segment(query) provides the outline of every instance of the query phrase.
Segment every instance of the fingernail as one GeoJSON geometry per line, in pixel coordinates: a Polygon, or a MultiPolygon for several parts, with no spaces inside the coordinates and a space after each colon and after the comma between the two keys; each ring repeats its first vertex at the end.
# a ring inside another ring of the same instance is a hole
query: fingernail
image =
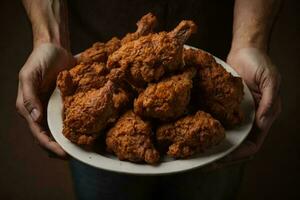
{"type": "Polygon", "coordinates": [[[39,116],[39,111],[38,110],[34,108],[31,112],[30,114],[33,120],[36,121],[38,120],[39,116]]]}

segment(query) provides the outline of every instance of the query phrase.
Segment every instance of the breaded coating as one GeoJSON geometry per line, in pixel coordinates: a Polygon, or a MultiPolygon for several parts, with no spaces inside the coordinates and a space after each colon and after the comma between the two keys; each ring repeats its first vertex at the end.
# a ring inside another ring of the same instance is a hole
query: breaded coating
{"type": "Polygon", "coordinates": [[[202,109],[211,114],[212,116],[221,121],[222,124],[227,127],[232,127],[238,124],[240,124],[243,119],[243,116],[240,107],[241,102],[244,94],[243,89],[243,85],[241,77],[235,77],[230,73],[225,70],[221,65],[217,63],[213,57],[209,54],[203,51],[199,50],[188,49],[184,51],[184,58],[187,65],[196,67],[198,71],[197,75],[198,77],[198,81],[194,82],[194,87],[197,88],[197,93],[199,98],[198,101],[202,109]]]}
{"type": "Polygon", "coordinates": [[[64,121],[63,133],[68,139],[77,144],[82,145],[88,145],[92,143],[101,132],[109,123],[115,121],[117,112],[114,107],[113,96],[113,83],[109,80],[102,88],[98,89],[93,89],[83,93],[84,92],[77,93],[75,98],[74,98],[67,109],[65,109],[64,116],[64,121]]]}
{"type": "Polygon", "coordinates": [[[56,84],[60,91],[63,98],[66,96],[72,95],[76,89],[76,85],[73,81],[73,79],[71,75],[68,70],[63,70],[65,71],[61,71],[58,75],[56,84]]]}
{"type": "Polygon", "coordinates": [[[139,116],[135,114],[131,111],[129,111],[122,115],[119,119],[111,129],[107,132],[106,140],[107,150],[117,155],[120,160],[128,160],[134,162],[145,162],[150,164],[154,164],[158,162],[160,157],[158,151],[154,147],[152,140],[152,132],[151,128],[150,123],[142,120],[139,116]]]}
{"type": "Polygon", "coordinates": [[[198,152],[203,151],[211,147],[220,143],[225,137],[225,132],[223,127],[220,122],[215,119],[209,114],[202,111],[198,111],[195,115],[190,115],[185,117],[178,120],[173,123],[163,125],[158,128],[156,132],[156,138],[159,145],[163,146],[168,148],[167,153],[170,156],[174,158],[186,158],[198,152]]]}
{"type": "Polygon", "coordinates": [[[178,75],[174,75],[161,81],[157,83],[151,84],[142,92],[134,102],[134,112],[141,116],[149,118],[154,118],[159,119],[165,121],[175,119],[181,116],[185,112],[188,105],[190,101],[190,97],[191,89],[193,85],[192,79],[196,73],[195,67],[187,70],[183,73],[178,75]]]}
{"type": "Polygon", "coordinates": [[[93,88],[93,89],[97,89],[104,86],[104,85],[107,81],[106,75],[108,74],[108,70],[106,68],[104,63],[82,63],[69,70],[70,75],[72,76],[73,82],[76,86],[76,92],[84,92],[89,90],[93,88]]]}
{"type": "Polygon", "coordinates": [[[91,89],[97,89],[104,86],[104,85],[107,81],[106,75],[108,72],[105,67],[106,66],[102,63],[81,63],[69,70],[65,70],[59,73],[57,80],[57,85],[61,92],[63,97],[71,95],[78,92],[85,92],[91,89]]]}
{"type": "Polygon", "coordinates": [[[190,37],[190,35],[196,31],[196,25],[191,21],[182,21],[172,32],[162,32],[143,36],[135,40],[122,45],[123,46],[108,57],[107,66],[109,69],[116,68],[120,68],[126,71],[126,77],[131,84],[137,87],[142,87],[146,85],[146,83],[157,81],[164,75],[166,71],[175,71],[182,68],[183,64],[182,54],[184,42],[190,37]]]}
{"type": "Polygon", "coordinates": [[[157,18],[151,13],[149,13],[145,15],[137,22],[137,28],[136,32],[132,33],[128,33],[123,39],[122,37],[121,44],[123,45],[129,42],[137,39],[142,36],[148,35],[148,34],[153,32],[153,30],[157,25],[157,18]]]}
{"type": "Polygon", "coordinates": [[[77,65],[71,69],[60,72],[57,78],[57,86],[60,90],[63,102],[63,135],[72,142],[88,149],[106,144],[106,150],[123,160],[139,163],[157,164],[160,159],[160,153],[166,154],[173,158],[187,158],[199,152],[205,151],[224,140],[225,136],[225,127],[232,127],[242,122],[242,115],[240,107],[243,96],[243,84],[241,78],[233,76],[217,63],[213,56],[201,50],[184,49],[184,44],[197,28],[193,21],[183,20],[173,30],[166,32],[152,33],[158,19],[151,13],[147,13],[137,23],[137,30],[133,33],[128,33],[121,40],[115,37],[105,43],[97,42],[79,56],[77,65]]]}
{"type": "Polygon", "coordinates": [[[85,145],[90,145],[96,139],[100,132],[98,130],[102,129],[110,122],[117,118],[117,114],[125,108],[126,108],[132,99],[132,96],[127,88],[114,84],[115,85],[114,89],[107,89],[107,84],[112,85],[112,83],[102,70],[101,65],[95,63],[91,65],[87,63],[81,63],[69,71],[65,70],[60,73],[57,80],[57,85],[61,92],[63,103],[63,111],[64,127],[63,132],[66,137],[76,144],[85,145]],[[103,109],[99,107],[103,105],[103,109]],[[104,115],[100,113],[104,111],[104,115]],[[93,116],[97,114],[97,118],[93,116]],[[107,119],[109,115],[111,118],[107,119]]]}
{"type": "Polygon", "coordinates": [[[132,95],[130,91],[127,88],[117,87],[113,94],[113,100],[114,106],[117,111],[121,111],[125,108],[127,108],[129,103],[132,102],[132,95]]]}
{"type": "Polygon", "coordinates": [[[98,42],[94,43],[92,46],[81,53],[78,59],[78,63],[85,63],[102,62],[106,62],[109,55],[121,47],[121,42],[118,38],[114,37],[106,43],[98,42]]]}
{"type": "MultiPolygon", "coordinates": [[[[74,97],[75,99],[77,93],[86,92],[92,89],[98,89],[102,87],[106,84],[108,80],[111,80],[111,73],[106,68],[104,63],[81,63],[69,70],[65,70],[59,73],[57,80],[57,85],[61,92],[64,101],[66,109],[74,97]]],[[[128,87],[118,85],[115,91],[114,90],[113,100],[117,110],[121,109],[128,104],[131,99],[131,94],[129,94],[128,87]]]]}
{"type": "Polygon", "coordinates": [[[151,13],[148,13],[148,14],[142,17],[137,23],[137,28],[136,32],[132,33],[129,33],[121,40],[116,37],[114,37],[106,43],[97,42],[92,45],[93,46],[89,48],[80,54],[78,61],[80,63],[102,62],[106,62],[109,55],[110,55],[122,46],[128,42],[135,40],[144,35],[146,35],[152,32],[154,28],[157,24],[157,20],[155,16],[151,13]]]}

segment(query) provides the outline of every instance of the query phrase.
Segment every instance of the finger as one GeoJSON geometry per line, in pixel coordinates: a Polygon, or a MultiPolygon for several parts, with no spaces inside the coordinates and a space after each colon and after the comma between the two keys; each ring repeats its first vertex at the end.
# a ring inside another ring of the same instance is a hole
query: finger
{"type": "Polygon", "coordinates": [[[18,90],[16,104],[16,109],[18,114],[25,119],[26,119],[27,112],[23,105],[23,94],[21,89],[20,82],[19,82],[18,86],[18,90]]]}
{"type": "MultiPolygon", "coordinates": [[[[243,162],[244,160],[248,160],[253,158],[255,154],[256,154],[262,145],[267,135],[269,129],[265,130],[261,130],[255,126],[254,126],[251,131],[247,140],[244,142],[235,150],[230,154],[221,160],[220,161],[224,166],[224,163],[233,164],[237,162],[243,162]]],[[[272,115],[274,119],[270,120],[272,121],[276,118],[281,111],[281,98],[279,97],[275,99],[274,107],[275,105],[274,113],[272,113],[272,115]]]]}
{"type": "Polygon", "coordinates": [[[266,130],[269,128],[273,121],[272,122],[273,115],[272,117],[275,102],[276,98],[278,95],[278,84],[275,82],[277,82],[274,78],[268,82],[262,89],[261,94],[262,92],[262,97],[259,103],[256,115],[256,123],[261,130],[266,130]]]}
{"type": "Polygon", "coordinates": [[[254,99],[255,107],[257,110],[260,101],[261,99],[261,93],[259,93],[255,91],[251,91],[252,95],[254,99]]]}
{"type": "Polygon", "coordinates": [[[42,108],[42,104],[38,96],[36,85],[34,85],[34,80],[33,80],[28,77],[23,77],[21,83],[21,88],[23,95],[23,104],[25,108],[30,115],[33,120],[33,121],[37,122],[41,121],[43,109],[42,108]]]}
{"type": "Polygon", "coordinates": [[[258,150],[261,147],[264,141],[267,136],[272,124],[279,115],[281,111],[281,98],[278,96],[274,101],[274,107],[271,111],[268,124],[266,128],[263,130],[256,130],[255,134],[252,134],[253,137],[252,137],[251,141],[254,141],[256,143],[258,150]],[[257,137],[254,137],[255,136],[257,137]]]}
{"type": "Polygon", "coordinates": [[[43,131],[43,129],[38,123],[34,122],[23,105],[23,101],[22,92],[20,84],[19,83],[18,97],[17,97],[18,111],[27,121],[29,125],[31,131],[35,139],[36,144],[37,143],[47,150],[54,152],[54,153],[62,158],[67,158],[67,154],[64,151],[57,143],[53,141],[47,136],[46,131],[43,131]]]}
{"type": "Polygon", "coordinates": [[[65,151],[61,148],[59,144],[54,141],[50,138],[45,130],[37,123],[31,120],[31,118],[28,119],[29,126],[34,136],[41,147],[45,148],[45,149],[55,153],[57,155],[61,157],[67,157],[67,155],[65,151]]]}

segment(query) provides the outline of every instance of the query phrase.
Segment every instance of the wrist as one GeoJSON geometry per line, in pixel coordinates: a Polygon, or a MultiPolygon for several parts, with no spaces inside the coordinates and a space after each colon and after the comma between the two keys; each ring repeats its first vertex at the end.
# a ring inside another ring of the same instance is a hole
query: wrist
{"type": "Polygon", "coordinates": [[[48,0],[34,0],[34,3],[29,0],[23,2],[32,25],[33,39],[33,43],[34,47],[35,47],[43,43],[52,43],[56,45],[64,48],[68,50],[70,49],[69,44],[68,19],[66,2],[63,0],[52,1],[48,0]]]}
{"type": "Polygon", "coordinates": [[[46,27],[34,27],[33,25],[33,44],[34,48],[41,45],[41,44],[48,43],[54,44],[54,45],[65,48],[64,42],[63,42],[61,38],[58,30],[53,25],[50,29],[46,27]]]}
{"type": "Polygon", "coordinates": [[[59,24],[55,21],[56,22],[42,23],[34,23],[32,24],[33,36],[33,44],[34,48],[44,43],[51,43],[55,45],[63,48],[69,51],[70,51],[69,38],[68,30],[66,25],[63,25],[59,24]]]}
{"type": "Polygon", "coordinates": [[[262,37],[264,36],[252,36],[250,37],[234,37],[231,44],[231,48],[229,54],[229,55],[233,55],[237,54],[242,51],[249,50],[259,52],[263,54],[268,54],[268,39],[264,38],[262,37]]]}
{"type": "Polygon", "coordinates": [[[241,49],[248,48],[254,48],[264,52],[267,52],[268,46],[268,39],[262,36],[258,33],[254,35],[250,36],[249,37],[246,33],[242,36],[236,37],[233,38],[231,46],[231,51],[237,51],[241,49]]]}

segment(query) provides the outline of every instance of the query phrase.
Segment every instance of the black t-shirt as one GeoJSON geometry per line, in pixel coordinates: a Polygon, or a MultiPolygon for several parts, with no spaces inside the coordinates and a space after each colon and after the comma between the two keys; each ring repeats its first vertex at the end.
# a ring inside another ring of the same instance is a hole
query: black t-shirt
{"type": "Polygon", "coordinates": [[[159,24],[156,30],[172,30],[182,19],[192,19],[198,26],[198,32],[189,39],[187,43],[206,50],[222,58],[225,58],[230,47],[232,31],[233,9],[234,0],[227,0],[223,1],[215,0],[129,0],[91,0],[87,1],[81,0],[68,0],[71,47],[74,53],[77,53],[88,47],[95,41],[106,41],[115,36],[120,38],[128,32],[134,32],[136,29],[136,22],[146,13],[151,12],[157,16],[159,24]]]}

